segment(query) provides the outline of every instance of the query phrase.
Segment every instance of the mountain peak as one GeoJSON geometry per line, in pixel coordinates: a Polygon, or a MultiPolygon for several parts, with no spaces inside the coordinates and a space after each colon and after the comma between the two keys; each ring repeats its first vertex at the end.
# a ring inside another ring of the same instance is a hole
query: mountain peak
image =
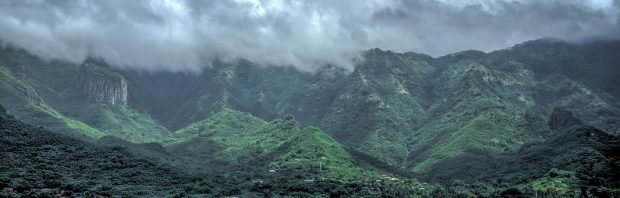
{"type": "Polygon", "coordinates": [[[560,107],[556,107],[553,111],[550,117],[550,119],[548,123],[548,126],[552,129],[556,130],[560,129],[564,129],[579,125],[583,125],[584,124],[582,121],[575,117],[571,111],[564,109],[560,107]]]}

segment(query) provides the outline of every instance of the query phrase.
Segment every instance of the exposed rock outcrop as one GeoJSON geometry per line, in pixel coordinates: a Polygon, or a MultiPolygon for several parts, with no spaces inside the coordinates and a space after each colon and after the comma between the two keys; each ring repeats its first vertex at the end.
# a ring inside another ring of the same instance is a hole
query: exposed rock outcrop
{"type": "Polygon", "coordinates": [[[94,60],[87,60],[82,65],[80,69],[78,82],[80,83],[80,89],[91,101],[102,102],[114,105],[127,105],[128,96],[127,87],[127,82],[123,76],[113,71],[104,63],[94,60]]]}

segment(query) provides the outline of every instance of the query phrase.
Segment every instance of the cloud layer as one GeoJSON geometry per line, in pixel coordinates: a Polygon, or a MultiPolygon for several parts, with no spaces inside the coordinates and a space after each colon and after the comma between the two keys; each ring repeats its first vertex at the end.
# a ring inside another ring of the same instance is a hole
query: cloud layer
{"type": "Polygon", "coordinates": [[[360,51],[375,47],[397,51],[413,51],[437,56],[469,49],[488,51],[503,48],[527,40],[545,37],[554,37],[571,41],[580,41],[586,39],[616,39],[620,34],[620,0],[481,0],[471,1],[443,0],[315,0],[311,1],[293,0],[257,0],[213,1],[191,0],[184,1],[166,0],[104,0],[65,0],[50,1],[42,0],[0,0],[0,40],[26,49],[42,57],[62,59],[78,63],[90,56],[101,57],[112,64],[120,67],[153,70],[194,71],[206,66],[213,60],[242,58],[265,65],[286,65],[309,71],[326,64],[332,64],[349,70],[353,68],[352,59],[358,56],[360,51]]]}

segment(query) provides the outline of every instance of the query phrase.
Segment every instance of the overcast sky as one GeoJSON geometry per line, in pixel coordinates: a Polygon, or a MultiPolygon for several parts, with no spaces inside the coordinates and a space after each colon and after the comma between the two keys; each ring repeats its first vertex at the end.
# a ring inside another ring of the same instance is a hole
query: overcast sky
{"type": "Polygon", "coordinates": [[[586,39],[616,39],[620,34],[620,0],[436,0],[231,0],[159,1],[145,0],[4,0],[0,2],[0,40],[26,49],[42,57],[63,59],[78,63],[89,56],[101,57],[115,66],[155,70],[190,71],[203,67],[216,58],[227,60],[237,58],[244,58],[257,63],[268,65],[288,65],[309,71],[321,65],[332,64],[349,69],[353,68],[350,59],[359,55],[360,51],[375,47],[400,52],[411,51],[438,56],[470,49],[488,51],[504,48],[528,40],[544,37],[553,37],[571,41],[580,41],[586,39]]]}

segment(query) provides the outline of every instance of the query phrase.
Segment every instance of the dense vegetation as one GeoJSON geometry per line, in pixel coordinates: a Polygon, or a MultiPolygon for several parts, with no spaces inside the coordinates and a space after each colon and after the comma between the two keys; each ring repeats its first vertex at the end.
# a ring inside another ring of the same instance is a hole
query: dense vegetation
{"type": "Polygon", "coordinates": [[[104,140],[107,146],[86,142],[25,124],[6,114],[5,110],[0,108],[0,161],[0,197],[16,197],[20,196],[35,197],[80,196],[203,196],[211,197],[230,196],[272,196],[276,195],[291,196],[345,196],[384,196],[388,197],[454,195],[461,192],[452,187],[447,192],[443,187],[411,180],[396,180],[388,178],[380,178],[351,181],[317,178],[317,174],[303,166],[288,166],[279,168],[276,172],[267,171],[259,167],[250,166],[238,167],[231,166],[224,169],[196,171],[181,169],[182,165],[171,167],[161,159],[167,157],[169,161],[184,160],[171,155],[153,145],[132,145],[118,146],[123,143],[111,143],[112,140],[104,140]],[[157,155],[162,158],[150,158],[157,155]]]}

